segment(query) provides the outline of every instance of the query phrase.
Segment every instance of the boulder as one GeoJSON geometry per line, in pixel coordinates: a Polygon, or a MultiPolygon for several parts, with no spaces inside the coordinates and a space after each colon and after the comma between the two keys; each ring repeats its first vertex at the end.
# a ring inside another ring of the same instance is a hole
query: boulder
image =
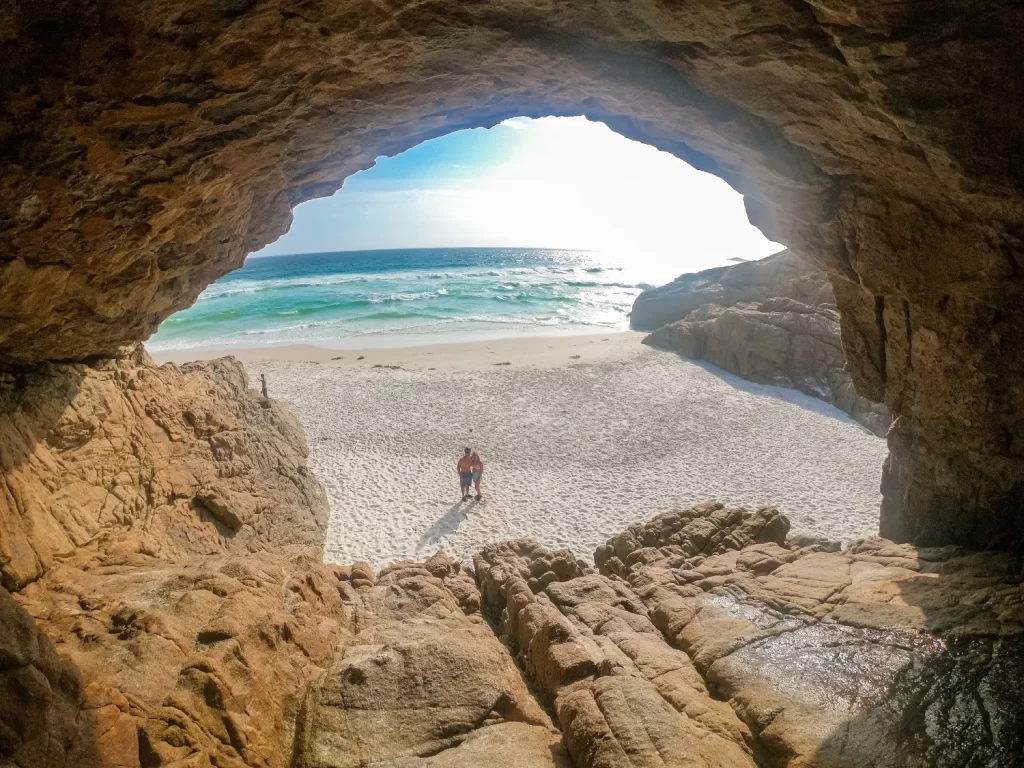
{"type": "Polygon", "coordinates": [[[879,436],[886,436],[892,420],[886,407],[858,395],[846,365],[835,298],[827,275],[787,250],[764,259],[685,275],[662,287],[642,292],[635,300],[630,320],[632,328],[653,331],[643,343],[670,349],[690,359],[705,360],[754,382],[794,388],[837,406],[879,436]]]}
{"type": "Polygon", "coordinates": [[[271,549],[283,554],[321,547],[328,515],[326,493],[306,468],[307,447],[299,421],[275,400],[261,408],[240,363],[230,358],[204,363],[155,366],[140,346],[118,359],[85,364],[51,364],[7,367],[13,386],[0,386],[0,490],[0,567],[4,587],[15,590],[39,577],[60,558],[89,543],[101,548],[129,546],[168,559],[203,554],[255,552],[271,549]]]}
{"type": "Polygon", "coordinates": [[[526,539],[487,547],[474,558],[490,615],[497,617],[497,633],[515,655],[533,688],[556,713],[564,734],[564,742],[576,765],[585,768],[618,768],[727,766],[755,768],[754,744],[749,730],[723,701],[715,701],[685,654],[669,646],[651,621],[643,604],[623,583],[573,569],[551,568],[568,558],[526,539]],[[541,573],[530,585],[523,577],[524,572],[541,573]]]}
{"type": "MultiPolygon", "coordinates": [[[[268,554],[185,558],[172,562],[138,552],[114,553],[80,550],[13,596],[28,626],[43,637],[37,647],[50,650],[43,663],[30,661],[21,676],[38,667],[39,688],[7,701],[32,715],[33,728],[13,751],[0,744],[0,755],[11,756],[19,766],[75,765],[90,768],[171,765],[202,758],[206,764],[284,766],[290,760],[296,717],[309,683],[327,670],[334,650],[351,631],[359,610],[355,590],[332,569],[309,560],[289,560],[268,554]]],[[[3,654],[12,649],[4,638],[3,654]]]]}

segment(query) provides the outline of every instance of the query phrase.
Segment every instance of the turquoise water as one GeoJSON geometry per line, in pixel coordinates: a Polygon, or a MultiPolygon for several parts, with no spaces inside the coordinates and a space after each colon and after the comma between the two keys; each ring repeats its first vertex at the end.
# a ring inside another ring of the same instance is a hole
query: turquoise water
{"type": "Polygon", "coordinates": [[[582,251],[526,249],[454,248],[325,253],[255,258],[207,288],[192,307],[168,318],[147,345],[154,350],[306,343],[330,346],[414,344],[432,334],[507,336],[527,332],[571,332],[592,329],[626,329],[633,299],[643,288],[672,278],[663,267],[639,266],[633,261],[582,251]]]}

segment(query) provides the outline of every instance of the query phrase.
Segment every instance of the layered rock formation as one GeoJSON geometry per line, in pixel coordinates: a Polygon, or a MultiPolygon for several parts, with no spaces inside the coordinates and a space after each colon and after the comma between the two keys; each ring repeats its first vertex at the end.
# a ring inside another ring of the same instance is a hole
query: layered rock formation
{"type": "Polygon", "coordinates": [[[553,552],[527,540],[489,547],[475,559],[487,609],[541,695],[551,702],[563,727],[566,744],[578,766],[827,766],[831,768],[969,765],[1017,766],[1024,747],[1024,709],[1016,694],[1024,680],[1024,597],[1020,559],[1010,555],[972,552],[956,548],[919,549],[878,539],[858,542],[843,552],[828,542],[786,543],[787,521],[770,507],[754,514],[709,504],[663,514],[612,539],[595,554],[601,574],[572,569],[572,553],[553,552]]]}
{"type": "Polygon", "coordinates": [[[328,515],[327,499],[318,481],[306,471],[307,448],[300,424],[285,407],[250,393],[244,368],[232,359],[157,368],[139,347],[123,358],[87,364],[46,364],[0,369],[0,560],[3,587],[18,590],[78,548],[89,545],[106,552],[138,551],[167,560],[186,556],[271,550],[282,554],[311,547],[318,557],[328,515]]]}
{"type": "Polygon", "coordinates": [[[840,320],[828,276],[787,250],[764,259],[684,275],[663,286],[642,292],[635,300],[630,318],[631,328],[654,331],[643,342],[671,349],[689,358],[705,360],[752,381],[794,388],[835,405],[881,437],[886,435],[892,420],[885,406],[859,396],[846,366],[840,331],[840,320]]]}
{"type": "Polygon", "coordinates": [[[902,540],[1024,547],[1024,452],[1015,436],[1024,434],[1022,241],[1024,178],[1017,160],[1024,133],[1024,62],[1018,54],[1024,10],[1016,1],[828,4],[782,0],[692,8],[648,1],[553,4],[545,2],[401,3],[276,0],[138,0],[46,2],[3,0],[0,27],[0,355],[26,362],[110,355],[123,343],[145,339],[169,313],[189,305],[210,281],[241,264],[244,255],[284,233],[296,203],[336,191],[347,175],[431,137],[519,114],[585,114],[720,176],[745,195],[748,214],[766,234],[827,271],[834,282],[849,367],[860,395],[885,404],[896,419],[884,492],[883,531],[902,540]]]}

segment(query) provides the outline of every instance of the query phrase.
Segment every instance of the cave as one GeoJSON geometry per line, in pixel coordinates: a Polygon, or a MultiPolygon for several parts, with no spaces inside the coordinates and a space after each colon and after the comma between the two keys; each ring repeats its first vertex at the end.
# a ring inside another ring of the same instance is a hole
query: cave
{"type": "MultiPolygon", "coordinates": [[[[859,394],[885,404],[894,417],[882,482],[880,534],[896,543],[1024,551],[1024,154],[1023,6],[1010,0],[897,4],[777,0],[722,4],[638,2],[404,3],[388,0],[42,0],[1,0],[0,22],[0,342],[4,486],[0,541],[5,589],[24,591],[18,607],[4,594],[5,646],[31,648],[12,687],[43,708],[72,710],[87,690],[92,737],[52,729],[36,763],[74,753],[80,765],[108,764],[96,756],[124,739],[139,765],[167,765],[199,727],[160,709],[160,730],[134,728],[139,704],[74,683],[95,669],[69,670],[32,637],[31,620],[71,595],[38,582],[110,521],[145,512],[145,497],[129,494],[39,555],[24,554],[34,536],[52,534],[52,519],[15,514],[58,490],[45,476],[54,465],[32,447],[74,448],[85,433],[58,412],[81,398],[103,393],[95,421],[124,401],[145,411],[141,391],[182,400],[221,388],[243,403],[226,414],[150,415],[153,442],[208,438],[234,419],[293,438],[290,417],[245,399],[244,375],[228,365],[187,368],[188,387],[138,360],[132,347],[247,256],[286,232],[295,205],[336,191],[348,175],[432,137],[517,116],[583,115],[719,176],[743,195],[750,220],[768,236],[827,272],[837,297],[848,364],[859,394]]],[[[230,563],[187,565],[156,571],[168,586],[188,580],[209,601],[245,587],[335,616],[347,610],[324,584],[372,582],[371,577],[315,564],[304,582],[230,563]]],[[[192,504],[206,527],[201,537],[167,524],[167,553],[264,553],[276,524],[255,510],[256,524],[237,535],[223,508],[238,488],[210,482],[197,490],[168,473],[162,485],[167,505],[192,504]]],[[[216,738],[209,750],[246,752],[286,765],[290,728],[243,735],[218,671],[200,661],[189,668],[171,709],[203,705],[228,714],[199,724],[216,738]]],[[[104,589],[83,583],[75,611],[106,610],[112,617],[108,634],[68,618],[54,632],[149,643],[158,654],[162,628],[117,602],[138,585],[104,589]]],[[[262,628],[265,648],[303,641],[302,656],[325,669],[330,654],[307,613],[287,609],[262,628]]],[[[244,606],[228,616],[197,610],[204,653],[221,647],[246,619],[244,606]]],[[[308,544],[322,525],[314,487],[283,480],[291,502],[315,507],[297,538],[308,544]]],[[[160,543],[127,534],[109,544],[126,563],[155,556],[160,543]]],[[[952,554],[923,548],[919,560],[881,548],[861,555],[924,570],[952,554]]],[[[282,707],[294,715],[308,674],[268,682],[293,692],[282,707]]],[[[1019,645],[989,639],[990,659],[1019,659],[1019,645]]],[[[499,702],[486,708],[529,722],[542,716],[499,702]]],[[[573,564],[545,554],[548,572],[574,578],[573,564]]],[[[936,674],[973,662],[969,654],[944,656],[936,674]]],[[[303,477],[298,446],[279,474],[303,477]]],[[[15,718],[34,739],[47,718],[15,718]]],[[[260,453],[250,464],[261,472],[275,463],[260,453]]],[[[224,437],[220,460],[241,448],[224,437]]],[[[762,717],[750,703],[745,723],[762,717]]],[[[571,674],[593,673],[582,661],[571,674]]],[[[1006,579],[1015,568],[999,559],[1006,579]]]]}
{"type": "Polygon", "coordinates": [[[902,8],[775,1],[715,9],[639,4],[558,8],[489,3],[455,6],[312,2],[92,3],[8,3],[3,41],[2,223],[0,354],[11,361],[78,360],[115,354],[121,345],[145,339],[171,313],[192,303],[205,286],[286,230],[295,204],[336,191],[346,176],[385,156],[458,128],[488,126],[514,115],[585,115],[721,177],[744,195],[750,219],[768,235],[829,272],[840,304],[847,357],[860,394],[885,403],[896,418],[884,477],[880,532],[894,540],[1018,548],[1024,545],[1022,429],[1021,183],[1022,62],[1014,53],[1024,14],[1013,2],[994,2],[970,9],[948,2],[902,8]]]}

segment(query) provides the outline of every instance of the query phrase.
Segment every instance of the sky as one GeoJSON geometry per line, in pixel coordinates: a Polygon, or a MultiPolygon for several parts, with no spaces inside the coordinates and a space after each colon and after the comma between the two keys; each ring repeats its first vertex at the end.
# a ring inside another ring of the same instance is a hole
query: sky
{"type": "Polygon", "coordinates": [[[673,156],[616,134],[605,125],[579,117],[513,118],[489,129],[463,130],[419,145],[393,158],[379,157],[373,168],[353,175],[335,195],[298,205],[290,232],[253,256],[369,249],[433,247],[531,247],[597,250],[628,259],[668,258],[691,271],[726,264],[732,259],[758,259],[782,249],[748,223],[740,195],[717,177],[698,171],[673,156]]]}

